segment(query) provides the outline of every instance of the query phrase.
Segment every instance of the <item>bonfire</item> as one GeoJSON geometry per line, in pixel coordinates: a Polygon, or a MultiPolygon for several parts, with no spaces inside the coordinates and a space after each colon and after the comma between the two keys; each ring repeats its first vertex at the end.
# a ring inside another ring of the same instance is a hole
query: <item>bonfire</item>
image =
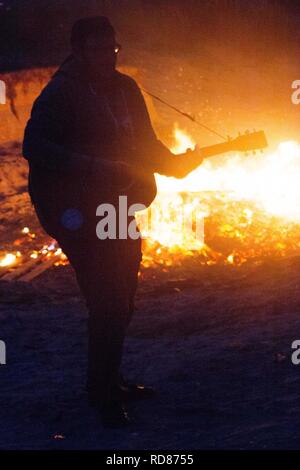
{"type": "MultiPolygon", "coordinates": [[[[239,266],[247,262],[259,264],[265,257],[279,257],[298,254],[300,250],[299,234],[300,230],[300,188],[298,183],[300,170],[300,146],[295,142],[282,142],[275,151],[248,155],[233,153],[225,156],[208,159],[182,180],[156,175],[158,190],[156,199],[147,211],[137,213],[137,217],[143,236],[143,268],[179,265],[188,257],[192,257],[199,263],[208,266],[218,264],[239,266]],[[186,214],[190,222],[189,229],[184,225],[186,214]]],[[[20,227],[20,237],[12,244],[12,250],[0,252],[0,278],[4,280],[15,279],[29,281],[40,274],[49,267],[68,263],[67,258],[53,239],[39,246],[37,235],[28,227],[20,227]]],[[[195,149],[196,141],[184,130],[175,125],[173,133],[174,143],[170,150],[176,155],[189,148],[195,149]]]]}

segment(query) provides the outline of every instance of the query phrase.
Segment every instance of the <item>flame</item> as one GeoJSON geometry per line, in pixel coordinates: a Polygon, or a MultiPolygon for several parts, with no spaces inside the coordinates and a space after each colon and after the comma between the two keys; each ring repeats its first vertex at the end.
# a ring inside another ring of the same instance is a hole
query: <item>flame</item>
{"type": "Polygon", "coordinates": [[[175,124],[174,127],[173,132],[174,144],[171,148],[172,153],[176,154],[185,153],[187,149],[191,149],[194,150],[196,145],[195,141],[183,130],[179,128],[177,124],[175,124]]]}
{"type": "MultiPolygon", "coordinates": [[[[236,200],[247,200],[256,201],[267,213],[275,215],[291,220],[300,222],[300,187],[299,183],[300,171],[300,145],[292,140],[280,144],[275,152],[269,154],[253,156],[249,158],[236,154],[230,157],[220,166],[208,159],[199,167],[183,179],[179,180],[158,175],[156,177],[159,194],[167,192],[171,193],[213,191],[222,191],[230,193],[230,197],[236,200]]],[[[175,154],[178,149],[183,150],[183,145],[188,139],[184,134],[181,142],[174,150],[175,154]]],[[[176,138],[180,138],[180,133],[176,131],[176,138]]]]}
{"type": "MultiPolygon", "coordinates": [[[[280,144],[274,152],[247,157],[237,154],[209,159],[182,180],[156,175],[158,194],[151,208],[155,215],[151,228],[143,232],[143,222],[141,226],[142,231],[149,239],[145,265],[151,264],[151,257],[158,259],[158,254],[155,250],[156,243],[168,248],[164,262],[173,252],[186,254],[191,250],[197,250],[203,254],[206,264],[213,264],[222,258],[225,264],[240,264],[248,259],[262,254],[277,253],[286,254],[289,249],[299,250],[300,218],[300,145],[292,140],[280,144]],[[207,231],[204,226],[204,241],[195,240],[183,232],[179,208],[184,206],[190,214],[195,210],[200,211],[205,221],[213,222],[212,233],[223,239],[228,239],[223,244],[221,252],[211,249],[206,241],[207,231]],[[232,252],[226,253],[232,244],[232,252]],[[237,250],[232,240],[236,240],[237,250]]],[[[174,154],[183,153],[186,149],[195,147],[195,141],[184,131],[175,126],[174,131],[175,144],[171,149],[174,154]]],[[[159,253],[161,259],[163,254],[159,253]]]]}
{"type": "MultiPolygon", "coordinates": [[[[163,186],[159,182],[160,175],[156,175],[156,179],[158,186],[158,195],[153,203],[151,207],[151,228],[144,227],[147,216],[147,211],[136,214],[139,222],[140,220],[143,235],[154,242],[158,242],[162,245],[170,249],[175,247],[175,252],[180,246],[182,250],[187,246],[197,249],[201,249],[204,243],[200,240],[195,240],[194,234],[189,230],[183,230],[184,221],[188,219],[194,212],[198,205],[198,199],[196,198],[189,202],[186,201],[183,208],[183,197],[174,186],[173,191],[165,191],[163,186]]],[[[171,148],[172,153],[177,154],[183,153],[188,149],[195,149],[195,141],[182,128],[181,130],[175,123],[173,131],[174,144],[171,148]]],[[[165,178],[160,181],[171,181],[169,180],[180,181],[173,178],[165,178]]],[[[160,255],[161,251],[157,249],[155,254],[160,255]]]]}

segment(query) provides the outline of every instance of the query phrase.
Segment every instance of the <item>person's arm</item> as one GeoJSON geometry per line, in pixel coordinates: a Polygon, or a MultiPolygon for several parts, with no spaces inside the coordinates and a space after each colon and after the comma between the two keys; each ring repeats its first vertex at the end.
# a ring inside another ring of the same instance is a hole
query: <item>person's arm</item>
{"type": "Polygon", "coordinates": [[[139,123],[138,134],[138,140],[141,148],[140,149],[141,154],[145,155],[146,159],[142,162],[144,166],[149,168],[154,172],[168,176],[172,176],[178,178],[183,178],[202,163],[201,155],[196,152],[198,151],[189,150],[185,153],[177,155],[173,154],[156,136],[153,128],[151,122],[144,98],[137,84],[133,80],[132,82],[135,90],[136,104],[136,110],[138,114],[138,118],[137,122],[139,123]]]}
{"type": "Polygon", "coordinates": [[[32,109],[30,118],[25,128],[23,144],[23,156],[30,162],[48,170],[67,170],[71,159],[71,153],[65,147],[64,143],[66,134],[72,114],[66,90],[63,83],[58,80],[52,80],[43,90],[39,96],[35,101],[32,109]]]}
{"type": "Polygon", "coordinates": [[[27,124],[24,135],[23,148],[23,156],[29,161],[47,170],[57,172],[58,174],[74,172],[79,172],[83,175],[89,175],[94,174],[97,179],[101,178],[101,173],[113,183],[118,184],[118,180],[121,179],[122,166],[104,159],[98,158],[68,150],[65,145],[66,136],[70,128],[70,124],[72,120],[73,111],[71,104],[72,100],[69,96],[68,84],[59,80],[52,80],[44,89],[33,105],[31,116],[27,124]]]}

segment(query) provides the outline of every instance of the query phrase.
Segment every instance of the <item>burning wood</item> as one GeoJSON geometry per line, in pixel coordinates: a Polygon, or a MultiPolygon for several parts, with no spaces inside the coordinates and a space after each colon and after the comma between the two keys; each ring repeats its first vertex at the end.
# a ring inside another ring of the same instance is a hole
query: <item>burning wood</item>
{"type": "MultiPolygon", "coordinates": [[[[144,227],[145,214],[140,212],[137,217],[143,232],[147,238],[144,242],[143,268],[159,266],[166,268],[175,264],[181,264],[187,256],[192,257],[198,263],[205,265],[222,264],[239,265],[251,260],[257,264],[266,256],[285,256],[299,253],[300,210],[298,182],[300,167],[300,146],[294,142],[283,142],[275,152],[246,158],[237,154],[205,161],[199,168],[181,180],[156,175],[158,186],[158,195],[147,214],[150,225],[144,227]],[[191,231],[187,233],[182,230],[182,221],[179,215],[183,206],[192,214],[196,211],[204,219],[204,242],[196,238],[191,231]]],[[[59,251],[53,240],[39,246],[39,235],[26,226],[21,231],[21,237],[13,242],[12,248],[18,245],[18,251],[11,250],[0,253],[0,279],[5,280],[18,280],[30,281],[52,266],[67,263],[65,255],[59,251]]],[[[171,148],[174,154],[183,152],[188,148],[194,148],[196,140],[175,125],[174,130],[174,144],[171,148]]]]}
{"type": "MultiPolygon", "coordinates": [[[[56,242],[52,241],[49,245],[44,245],[40,250],[28,250],[29,247],[24,245],[24,252],[17,251],[16,254],[12,253],[5,253],[1,259],[0,257],[0,279],[7,281],[17,280],[27,282],[29,282],[50,267],[54,265],[63,264],[66,262],[66,256],[62,253],[61,249],[56,246],[56,242]]],[[[36,234],[31,232],[28,227],[24,227],[21,231],[21,233],[27,236],[30,241],[36,238],[36,234]]],[[[21,244],[18,239],[14,244],[21,244]]]]}

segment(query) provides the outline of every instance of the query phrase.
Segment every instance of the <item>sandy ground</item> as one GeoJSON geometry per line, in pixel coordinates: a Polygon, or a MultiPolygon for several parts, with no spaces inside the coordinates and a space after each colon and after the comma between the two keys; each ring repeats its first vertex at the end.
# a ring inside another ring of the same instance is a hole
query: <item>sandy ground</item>
{"type": "MultiPolygon", "coordinates": [[[[300,337],[300,302],[299,279],[300,257],[264,260],[258,265],[247,263],[241,267],[225,266],[200,266],[196,256],[183,261],[183,265],[165,270],[150,268],[143,271],[137,298],[137,312],[128,334],[123,370],[132,379],[151,384],[158,389],[158,397],[151,401],[130,406],[135,421],[127,431],[104,431],[96,416],[87,404],[85,388],[86,348],[86,310],[77,288],[70,266],[51,268],[30,284],[0,281],[0,338],[7,344],[7,365],[0,366],[0,449],[295,449],[300,447],[299,412],[300,367],[291,363],[291,343],[300,337]]],[[[135,51],[130,65],[138,67],[139,78],[146,86],[184,109],[195,113],[208,124],[233,133],[248,127],[263,127],[274,145],[285,139],[296,138],[299,124],[289,98],[291,81],[297,78],[295,69],[283,57],[281,63],[269,63],[255,74],[251,68],[239,70],[237,81],[231,79],[237,70],[234,63],[224,64],[204,57],[201,71],[170,57],[157,59],[135,51]],[[160,83],[154,81],[158,68],[161,72],[160,83]],[[265,83],[265,77],[272,77],[270,83],[265,83]],[[237,88],[238,81],[244,85],[237,88]],[[272,73],[279,68],[281,73],[272,73]]],[[[21,228],[27,224],[38,233],[41,243],[45,237],[39,230],[26,191],[26,169],[20,161],[20,144],[11,144],[1,149],[1,162],[11,162],[1,174],[0,250],[17,249],[11,243],[19,237],[21,228]]],[[[152,115],[160,132],[167,137],[177,116],[158,105],[152,115]]],[[[191,133],[205,144],[216,142],[212,137],[183,122],[191,133]]],[[[28,113],[28,108],[19,111],[24,120],[28,113]]],[[[9,116],[8,126],[14,125],[9,116]]]]}
{"type": "Polygon", "coordinates": [[[159,393],[154,400],[129,406],[135,421],[126,431],[104,431],[92,409],[87,406],[85,389],[86,347],[86,323],[87,315],[70,267],[59,267],[49,270],[30,284],[0,282],[1,296],[1,337],[7,343],[7,365],[0,367],[1,381],[1,449],[287,449],[299,448],[299,405],[300,369],[291,363],[291,342],[300,337],[300,297],[298,277],[300,258],[265,263],[257,268],[201,267],[189,261],[185,266],[185,278],[180,267],[167,273],[146,271],[143,275],[138,294],[136,315],[128,333],[123,371],[132,379],[141,380],[156,387],[159,393]]]}

